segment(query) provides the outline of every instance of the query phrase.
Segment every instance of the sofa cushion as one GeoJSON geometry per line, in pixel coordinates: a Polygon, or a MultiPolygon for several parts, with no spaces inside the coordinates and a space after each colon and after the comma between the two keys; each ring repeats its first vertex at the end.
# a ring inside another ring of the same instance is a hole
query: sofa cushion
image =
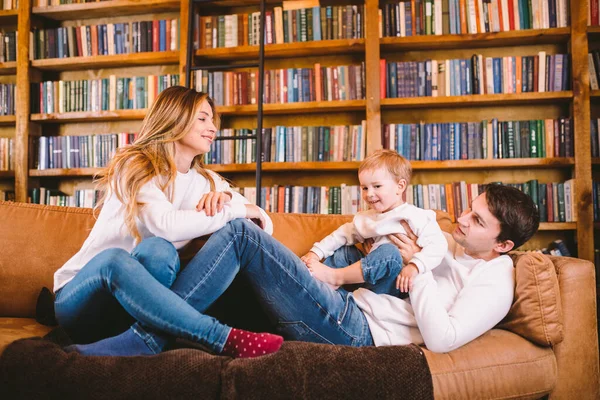
{"type": "Polygon", "coordinates": [[[431,370],[434,388],[434,399],[439,400],[462,399],[538,399],[551,392],[556,385],[558,370],[555,354],[551,348],[538,346],[511,332],[494,328],[475,340],[449,353],[434,353],[424,348],[424,352],[431,370]]]}
{"type": "Polygon", "coordinates": [[[563,319],[558,280],[554,264],[548,257],[539,253],[523,253],[517,252],[512,255],[515,266],[515,276],[516,280],[515,297],[513,304],[508,314],[498,327],[518,334],[541,346],[553,346],[563,341],[563,319]]]}

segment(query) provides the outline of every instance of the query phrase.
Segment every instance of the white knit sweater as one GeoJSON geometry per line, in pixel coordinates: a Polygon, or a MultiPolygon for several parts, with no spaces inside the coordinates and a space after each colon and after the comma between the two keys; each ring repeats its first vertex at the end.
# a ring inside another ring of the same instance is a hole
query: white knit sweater
{"type": "MultiPolygon", "coordinates": [[[[233,194],[232,200],[225,205],[222,211],[211,217],[207,216],[204,211],[199,212],[194,209],[202,196],[211,190],[208,180],[191,168],[186,174],[178,172],[173,188],[171,200],[162,192],[157,184],[159,178],[155,178],[142,187],[138,195],[138,201],[144,204],[140,210],[137,226],[142,238],[160,237],[171,242],[179,249],[193,239],[217,231],[230,221],[237,218],[245,218],[247,199],[232,190],[228,183],[223,180],[217,175],[213,174],[217,191],[227,191],[233,194]]],[[[54,292],[68,283],[95,255],[108,248],[120,248],[130,252],[137,244],[126,228],[124,220],[125,216],[123,204],[114,195],[110,195],[104,205],[95,224],[80,250],[54,274],[54,292]]],[[[266,221],[265,231],[271,235],[273,231],[272,221],[263,210],[266,221]]]]}

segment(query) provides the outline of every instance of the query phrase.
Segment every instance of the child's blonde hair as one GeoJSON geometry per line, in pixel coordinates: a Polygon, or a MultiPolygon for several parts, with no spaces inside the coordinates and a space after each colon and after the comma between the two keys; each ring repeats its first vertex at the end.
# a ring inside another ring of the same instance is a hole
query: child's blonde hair
{"type": "MultiPolygon", "coordinates": [[[[207,94],[180,86],[172,86],[161,92],[144,119],[138,136],[134,143],[125,147],[119,148],[106,167],[101,170],[97,176],[98,189],[105,192],[97,207],[101,206],[109,192],[113,193],[125,207],[125,223],[132,236],[139,242],[141,237],[136,225],[136,218],[143,203],[138,201],[137,196],[142,186],[156,176],[161,176],[161,190],[166,193],[175,181],[177,170],[175,163],[175,142],[183,138],[192,128],[202,103],[206,100],[212,109],[214,123],[218,130],[220,121],[213,102],[207,94]]],[[[207,170],[203,168],[202,155],[197,155],[189,166],[209,180],[211,190],[215,190],[215,181],[207,170]]]]}
{"type": "Polygon", "coordinates": [[[407,185],[410,183],[412,172],[412,168],[410,162],[394,150],[380,149],[367,156],[360,165],[358,171],[359,174],[364,171],[384,168],[397,180],[395,181],[405,180],[407,185]]]}

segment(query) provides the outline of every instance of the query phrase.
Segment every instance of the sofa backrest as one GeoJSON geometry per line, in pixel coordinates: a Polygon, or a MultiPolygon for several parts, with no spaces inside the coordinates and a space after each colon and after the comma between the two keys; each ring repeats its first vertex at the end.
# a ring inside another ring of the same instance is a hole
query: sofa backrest
{"type": "Polygon", "coordinates": [[[37,298],[42,287],[53,288],[53,274],[59,268],[74,254],[80,249],[95,221],[91,209],[36,205],[22,203],[0,202],[0,241],[1,245],[0,258],[0,316],[11,317],[34,317],[37,298]]]}

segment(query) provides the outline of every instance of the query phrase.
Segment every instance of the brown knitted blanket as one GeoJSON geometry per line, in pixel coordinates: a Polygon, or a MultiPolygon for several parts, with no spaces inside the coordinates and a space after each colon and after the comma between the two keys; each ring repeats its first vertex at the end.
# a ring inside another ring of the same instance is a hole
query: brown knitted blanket
{"type": "Polygon", "coordinates": [[[357,348],[286,341],[278,353],[254,359],[235,359],[212,355],[196,349],[180,349],[168,351],[156,356],[138,357],[88,357],[72,353],[66,354],[59,345],[47,339],[33,338],[16,341],[8,346],[0,358],[0,392],[3,399],[197,399],[344,399],[433,399],[432,379],[425,357],[417,345],[357,348]]]}

